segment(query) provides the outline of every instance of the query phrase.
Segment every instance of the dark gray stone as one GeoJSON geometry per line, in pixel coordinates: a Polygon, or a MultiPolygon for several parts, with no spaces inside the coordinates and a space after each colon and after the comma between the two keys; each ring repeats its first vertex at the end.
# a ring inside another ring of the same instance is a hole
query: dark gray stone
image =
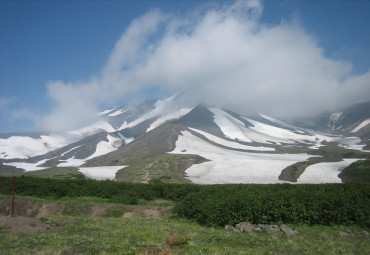
{"type": "Polygon", "coordinates": [[[367,231],[363,230],[362,233],[363,236],[369,236],[369,233],[367,231]]]}
{"type": "Polygon", "coordinates": [[[291,235],[295,234],[295,231],[290,227],[283,224],[283,225],[280,226],[280,230],[285,234],[287,235],[291,235]]]}
{"type": "Polygon", "coordinates": [[[242,222],[244,223],[241,223],[239,230],[240,228],[240,232],[244,233],[248,233],[252,232],[255,228],[256,227],[252,224],[247,222],[242,222]]]}
{"type": "Polygon", "coordinates": [[[269,233],[276,232],[278,232],[280,230],[278,226],[276,225],[263,225],[262,224],[261,229],[269,233]]]}
{"type": "Polygon", "coordinates": [[[348,234],[342,231],[339,231],[339,232],[340,237],[344,237],[349,235],[348,234]]]}

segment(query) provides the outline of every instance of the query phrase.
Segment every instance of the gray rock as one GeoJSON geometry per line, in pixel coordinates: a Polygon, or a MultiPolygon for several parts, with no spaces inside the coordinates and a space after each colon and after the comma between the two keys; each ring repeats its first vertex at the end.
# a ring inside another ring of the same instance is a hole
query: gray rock
{"type": "Polygon", "coordinates": [[[239,229],[235,228],[231,230],[234,232],[236,232],[240,233],[241,231],[239,229]]]}
{"type": "Polygon", "coordinates": [[[278,226],[276,225],[263,225],[262,224],[261,229],[269,233],[276,232],[278,232],[280,230],[278,226]]]}
{"type": "Polygon", "coordinates": [[[369,236],[369,233],[367,231],[363,230],[362,233],[363,236],[369,236]]]}
{"type": "Polygon", "coordinates": [[[353,232],[355,231],[352,229],[348,229],[350,228],[346,229],[342,232],[344,232],[348,234],[352,233],[353,232]]]}
{"type": "Polygon", "coordinates": [[[259,227],[257,227],[253,230],[258,232],[261,231],[263,230],[259,227]]]}
{"type": "Polygon", "coordinates": [[[233,226],[227,225],[225,226],[225,230],[230,231],[231,231],[235,228],[233,226]]]}
{"type": "Polygon", "coordinates": [[[291,235],[295,234],[295,231],[290,227],[283,224],[283,225],[280,226],[280,230],[287,235],[291,235]]]}
{"type": "Polygon", "coordinates": [[[248,233],[252,232],[255,228],[255,226],[254,225],[247,222],[242,222],[244,223],[241,223],[239,230],[240,228],[240,232],[244,233],[248,233]]]}
{"type": "Polygon", "coordinates": [[[344,237],[349,235],[348,234],[342,231],[339,231],[339,232],[340,237],[344,237]]]}
{"type": "Polygon", "coordinates": [[[240,230],[232,226],[228,225],[226,225],[225,228],[225,230],[230,231],[236,232],[240,232],[240,230]]]}

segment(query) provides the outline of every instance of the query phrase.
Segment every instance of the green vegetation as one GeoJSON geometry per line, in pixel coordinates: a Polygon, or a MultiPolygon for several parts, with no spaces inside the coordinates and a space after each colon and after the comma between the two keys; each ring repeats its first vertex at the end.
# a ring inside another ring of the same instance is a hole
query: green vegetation
{"type": "Polygon", "coordinates": [[[90,218],[63,216],[43,216],[42,221],[46,226],[42,232],[31,235],[27,235],[9,232],[5,229],[0,229],[0,250],[2,254],[128,254],[187,254],[191,255],[206,254],[269,254],[310,254],[368,254],[370,247],[369,238],[361,235],[361,229],[355,226],[350,227],[355,231],[346,237],[339,237],[339,231],[343,231],[346,227],[336,226],[332,227],[320,226],[293,225],[292,227],[298,230],[299,234],[288,236],[280,232],[270,234],[262,232],[253,232],[248,235],[226,231],[221,228],[207,228],[188,220],[167,218],[163,219],[135,218],[90,218]]]}
{"type": "Polygon", "coordinates": [[[152,180],[165,182],[178,183],[189,183],[191,182],[184,177],[185,170],[189,167],[194,164],[205,162],[206,160],[199,156],[195,155],[161,154],[138,162],[131,165],[118,172],[116,175],[116,179],[120,181],[135,182],[140,182],[147,183],[152,180]]]}
{"type": "Polygon", "coordinates": [[[370,226],[370,184],[334,184],[312,185],[295,185],[283,184],[281,185],[224,185],[202,186],[201,190],[188,195],[177,204],[175,208],[177,215],[191,219],[195,219],[198,223],[210,226],[216,226],[233,225],[239,222],[246,221],[257,224],[273,224],[286,223],[297,224],[301,223],[313,225],[318,224],[326,225],[339,224],[354,224],[370,226]]]}
{"type": "Polygon", "coordinates": [[[66,179],[85,179],[84,175],[78,171],[78,168],[70,167],[54,167],[46,169],[35,171],[24,172],[23,175],[43,178],[47,178],[66,179]]]}
{"type": "Polygon", "coordinates": [[[307,160],[302,162],[298,162],[283,169],[280,175],[279,176],[279,180],[281,180],[293,182],[297,182],[298,179],[308,166],[319,163],[324,162],[337,162],[341,160],[339,159],[320,157],[312,157],[307,160]]]}
{"type": "MultiPolygon", "coordinates": [[[[280,153],[306,153],[314,155],[318,155],[322,157],[312,157],[307,160],[302,162],[298,162],[283,169],[279,176],[279,180],[281,180],[293,182],[297,182],[298,179],[308,166],[319,163],[324,162],[336,162],[340,161],[344,158],[353,158],[370,159],[370,153],[354,150],[347,149],[340,147],[332,145],[328,145],[318,148],[320,149],[311,149],[304,147],[280,147],[276,150],[280,153]]],[[[349,173],[349,175],[355,175],[359,176],[366,175],[365,172],[358,173],[356,172],[358,168],[353,168],[352,172],[349,173]]],[[[354,181],[357,182],[355,178],[341,178],[345,182],[350,182],[354,181]]],[[[366,182],[364,179],[362,182],[366,182]]],[[[368,182],[370,182],[368,177],[368,182]]]]}
{"type": "MultiPolygon", "coordinates": [[[[257,224],[269,223],[316,224],[328,225],[335,224],[355,224],[365,226],[370,226],[370,184],[335,184],[313,185],[291,185],[287,184],[265,185],[204,185],[157,183],[142,184],[134,183],[119,183],[111,181],[99,181],[78,179],[74,180],[43,179],[30,177],[21,177],[17,179],[16,191],[18,195],[59,198],[64,197],[83,197],[87,196],[104,198],[111,202],[127,204],[137,204],[144,200],[148,201],[158,199],[178,201],[174,209],[178,216],[196,220],[198,223],[210,226],[222,226],[227,224],[231,225],[243,221],[247,221],[257,224]]],[[[0,194],[11,195],[12,178],[6,177],[0,177],[0,194]]]]}
{"type": "MultiPolygon", "coordinates": [[[[370,248],[369,237],[362,234],[362,230],[369,231],[370,184],[280,185],[207,185],[156,183],[143,184],[137,183],[121,183],[110,181],[96,181],[85,179],[72,179],[68,180],[27,177],[18,177],[16,184],[16,199],[17,213],[40,215],[36,218],[22,217],[11,218],[0,216],[0,254],[178,254],[271,254],[369,254],[370,248]],[[254,223],[287,223],[299,233],[287,236],[281,232],[269,233],[256,231],[246,234],[225,231],[223,225],[247,221],[254,223]],[[174,206],[169,200],[176,201],[174,209],[175,217],[157,218],[135,218],[134,211],[139,209],[157,211],[163,206],[174,206]],[[135,206],[122,204],[116,202],[131,202],[121,198],[136,199],[135,206]],[[349,234],[340,235],[346,228],[351,230],[349,234]]],[[[4,209],[9,203],[10,199],[12,178],[0,176],[0,214],[4,214],[4,209]]]]}
{"type": "Polygon", "coordinates": [[[368,158],[367,160],[363,160],[359,161],[353,163],[342,171],[339,175],[343,182],[365,182],[369,183],[370,181],[370,161],[368,158]]]}

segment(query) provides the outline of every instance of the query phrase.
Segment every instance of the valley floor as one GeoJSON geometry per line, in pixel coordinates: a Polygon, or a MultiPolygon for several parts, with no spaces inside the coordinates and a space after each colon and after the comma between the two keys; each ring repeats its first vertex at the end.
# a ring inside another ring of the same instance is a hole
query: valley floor
{"type": "MultiPolygon", "coordinates": [[[[174,218],[164,212],[171,207],[171,203],[167,201],[154,201],[142,206],[146,210],[158,211],[158,207],[164,209],[158,214],[139,214],[134,212],[142,211],[139,206],[128,207],[115,204],[111,204],[89,198],[81,199],[55,200],[51,201],[29,198],[24,198],[27,209],[36,208],[35,204],[39,203],[46,208],[52,203],[58,210],[52,211],[38,210],[34,217],[20,215],[14,218],[6,216],[0,216],[0,254],[146,254],[309,254],[370,254],[370,238],[361,233],[364,229],[357,226],[291,226],[299,233],[288,236],[281,232],[272,233],[256,232],[245,234],[226,231],[222,228],[209,228],[181,218],[174,218]],[[346,229],[351,229],[352,233],[345,236],[342,232],[346,229]]],[[[1,196],[0,201],[4,206],[4,201],[8,201],[9,197],[1,196]]],[[[31,215],[32,210],[26,210],[24,215],[31,215]]]]}

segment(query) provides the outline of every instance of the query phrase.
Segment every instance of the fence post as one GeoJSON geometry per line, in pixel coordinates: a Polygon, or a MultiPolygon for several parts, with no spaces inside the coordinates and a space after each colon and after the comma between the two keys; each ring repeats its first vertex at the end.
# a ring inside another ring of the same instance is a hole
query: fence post
{"type": "Polygon", "coordinates": [[[11,214],[12,212],[12,217],[14,217],[14,203],[15,189],[15,184],[16,178],[17,177],[13,176],[13,180],[12,195],[12,210],[11,214]]]}

